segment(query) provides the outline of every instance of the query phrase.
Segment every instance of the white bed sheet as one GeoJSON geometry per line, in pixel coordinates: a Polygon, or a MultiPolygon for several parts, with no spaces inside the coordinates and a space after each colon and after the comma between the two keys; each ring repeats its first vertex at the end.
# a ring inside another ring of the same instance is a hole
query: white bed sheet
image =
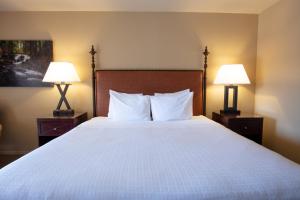
{"type": "Polygon", "coordinates": [[[103,118],[95,118],[82,124],[64,135],[35,150],[0,170],[0,199],[6,200],[15,199],[78,199],[82,200],[89,199],[192,199],[300,199],[300,166],[293,162],[239,135],[204,117],[199,117],[193,120],[164,122],[116,122],[103,118]]]}

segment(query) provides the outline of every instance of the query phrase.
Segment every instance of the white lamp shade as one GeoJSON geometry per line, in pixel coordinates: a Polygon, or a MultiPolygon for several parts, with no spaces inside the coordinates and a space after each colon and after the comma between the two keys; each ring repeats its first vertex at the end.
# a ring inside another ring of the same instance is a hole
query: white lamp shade
{"type": "Polygon", "coordinates": [[[69,62],[51,62],[43,79],[43,82],[62,83],[67,83],[78,82],[81,80],[76,72],[73,64],[69,62]]]}
{"type": "Polygon", "coordinates": [[[217,74],[214,84],[234,85],[241,84],[250,84],[250,81],[245,70],[243,65],[241,64],[231,64],[229,65],[222,65],[217,74]]]}

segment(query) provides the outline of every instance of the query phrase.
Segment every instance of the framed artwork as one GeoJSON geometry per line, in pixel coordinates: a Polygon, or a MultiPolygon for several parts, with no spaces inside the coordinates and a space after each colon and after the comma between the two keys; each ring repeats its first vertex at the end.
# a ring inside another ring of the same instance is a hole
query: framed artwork
{"type": "Polygon", "coordinates": [[[43,83],[42,80],[46,72],[49,65],[53,58],[53,42],[49,40],[0,40],[0,87],[50,87],[54,85],[50,83],[43,83]]]}

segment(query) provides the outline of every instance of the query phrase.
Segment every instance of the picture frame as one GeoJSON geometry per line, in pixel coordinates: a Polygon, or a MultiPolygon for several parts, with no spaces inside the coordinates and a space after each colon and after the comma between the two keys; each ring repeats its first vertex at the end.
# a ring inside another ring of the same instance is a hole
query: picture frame
{"type": "Polygon", "coordinates": [[[0,40],[0,87],[51,87],[54,85],[51,83],[47,83],[41,82],[44,76],[50,63],[53,59],[53,42],[50,40],[0,40]]]}

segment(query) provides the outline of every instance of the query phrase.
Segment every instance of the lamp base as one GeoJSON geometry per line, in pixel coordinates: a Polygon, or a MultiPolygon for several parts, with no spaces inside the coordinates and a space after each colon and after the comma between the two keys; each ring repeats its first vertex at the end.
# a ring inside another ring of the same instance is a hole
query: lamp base
{"type": "Polygon", "coordinates": [[[233,110],[227,109],[229,110],[220,110],[220,114],[236,115],[240,115],[241,111],[240,113],[240,110],[233,110]]]}
{"type": "Polygon", "coordinates": [[[73,116],[75,112],[74,111],[73,109],[68,109],[64,110],[54,110],[53,112],[53,116],[59,117],[60,116],[73,116]]]}

